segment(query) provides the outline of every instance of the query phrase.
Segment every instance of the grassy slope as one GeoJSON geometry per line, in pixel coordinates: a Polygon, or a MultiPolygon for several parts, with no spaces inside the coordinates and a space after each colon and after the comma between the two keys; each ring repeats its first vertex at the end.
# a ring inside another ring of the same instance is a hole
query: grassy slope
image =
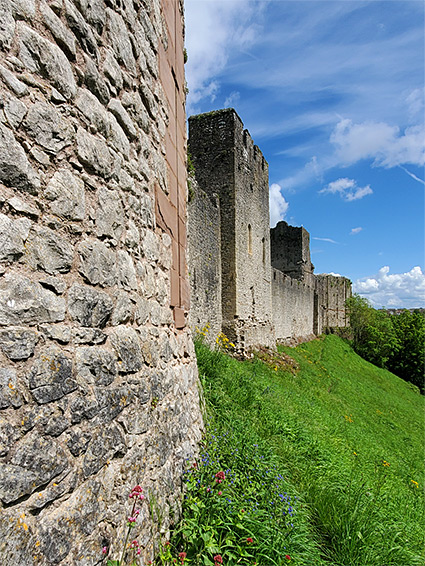
{"type": "Polygon", "coordinates": [[[240,362],[217,354],[212,356],[202,345],[197,348],[199,369],[209,410],[220,427],[231,428],[251,441],[257,438],[271,447],[306,505],[304,512],[310,523],[313,539],[327,564],[369,566],[414,566],[424,564],[423,542],[424,508],[423,492],[424,418],[424,398],[397,377],[362,360],[340,338],[329,336],[285,351],[301,366],[296,374],[279,368],[274,362],[268,365],[258,361],[240,362]]]}

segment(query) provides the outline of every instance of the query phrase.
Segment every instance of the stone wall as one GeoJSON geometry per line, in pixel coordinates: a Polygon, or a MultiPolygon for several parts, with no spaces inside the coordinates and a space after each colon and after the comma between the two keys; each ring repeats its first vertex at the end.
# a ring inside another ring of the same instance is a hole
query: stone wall
{"type": "Polygon", "coordinates": [[[222,329],[221,296],[222,289],[221,282],[221,238],[219,198],[215,195],[208,196],[197,184],[196,180],[193,176],[190,180],[192,196],[188,206],[188,249],[190,270],[189,274],[191,289],[191,309],[189,315],[189,323],[195,334],[203,332],[207,335],[202,338],[209,344],[215,345],[215,340],[222,329]]]}
{"type": "Polygon", "coordinates": [[[189,144],[199,186],[210,195],[217,193],[220,203],[222,288],[222,324],[224,333],[242,349],[259,344],[272,344],[270,238],[268,223],[268,166],[259,148],[255,146],[248,131],[244,130],[242,121],[232,108],[203,115],[194,116],[189,119],[189,144]]]}
{"type": "MultiPolygon", "coordinates": [[[[104,545],[115,555],[128,513],[126,506],[129,490],[138,483],[157,500],[164,513],[163,530],[169,525],[169,511],[178,509],[184,458],[195,451],[202,423],[199,406],[196,363],[190,335],[184,321],[189,302],[185,250],[186,191],[182,4],[177,1],[31,0],[1,0],[0,55],[0,364],[0,555],[8,566],[52,565],[89,566],[101,563],[104,545]]],[[[145,502],[141,510],[139,539],[145,560],[152,559],[157,530],[145,502]]]]}
{"type": "Polygon", "coordinates": [[[324,331],[329,328],[349,326],[349,322],[345,307],[345,301],[352,296],[351,281],[344,277],[336,276],[328,274],[318,274],[316,277],[316,288],[318,309],[317,310],[317,325],[316,332],[320,334],[324,331]]]}
{"type": "Polygon", "coordinates": [[[314,323],[314,288],[309,285],[305,282],[299,279],[293,278],[273,268],[272,273],[273,318],[276,340],[279,342],[286,342],[292,339],[305,338],[313,335],[314,331],[313,327],[314,323]]]}
{"type": "Polygon", "coordinates": [[[279,222],[275,228],[269,231],[269,206],[268,165],[237,114],[232,108],[189,117],[189,143],[199,187],[211,197],[218,194],[220,216],[209,200],[195,200],[189,219],[189,249],[191,274],[202,274],[202,280],[197,276],[191,279],[192,299],[191,324],[205,325],[213,320],[214,333],[220,324],[220,311],[218,303],[221,294],[221,328],[241,351],[257,345],[273,345],[278,341],[311,337],[320,334],[327,327],[347,325],[344,302],[351,292],[351,283],[345,278],[326,276],[316,278],[310,256],[310,237],[306,228],[289,226],[285,221],[279,222]],[[221,260],[221,282],[217,276],[217,265],[221,260]],[[207,269],[206,258],[211,258],[212,262],[207,269]],[[218,244],[218,231],[221,231],[221,245],[218,244]],[[215,230],[213,235],[209,232],[211,224],[215,230]]]}

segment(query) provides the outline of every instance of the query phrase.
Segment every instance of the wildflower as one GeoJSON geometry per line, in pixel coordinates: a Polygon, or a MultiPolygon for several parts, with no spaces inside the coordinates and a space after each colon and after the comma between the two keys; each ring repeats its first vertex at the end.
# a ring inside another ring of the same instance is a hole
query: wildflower
{"type": "Polygon", "coordinates": [[[142,500],[144,499],[143,490],[141,486],[140,485],[136,485],[132,490],[129,496],[129,498],[133,498],[142,500]]]}
{"type": "Polygon", "coordinates": [[[221,483],[225,478],[225,473],[222,471],[221,471],[216,474],[215,473],[216,481],[217,483],[221,483]]]}
{"type": "Polygon", "coordinates": [[[250,544],[254,542],[253,538],[249,537],[246,539],[247,544],[250,544]]]}
{"type": "Polygon", "coordinates": [[[213,557],[214,561],[215,561],[215,565],[219,564],[223,564],[223,560],[221,555],[217,555],[213,557]]]}
{"type": "Polygon", "coordinates": [[[102,549],[102,554],[107,554],[108,549],[107,548],[105,545],[102,549]]]}
{"type": "Polygon", "coordinates": [[[287,560],[291,560],[291,559],[290,555],[285,555],[285,557],[287,560]]]}
{"type": "Polygon", "coordinates": [[[178,556],[181,562],[181,564],[184,564],[185,559],[187,555],[186,552],[180,552],[178,556]]]}
{"type": "Polygon", "coordinates": [[[418,482],[414,481],[416,480],[411,480],[411,481],[414,485],[417,489],[419,486],[418,482]]]}
{"type": "Polygon", "coordinates": [[[220,497],[222,495],[222,491],[219,491],[218,494],[220,497]]]}
{"type": "Polygon", "coordinates": [[[131,548],[138,548],[139,546],[139,544],[137,540],[133,540],[131,543],[131,548]]]}

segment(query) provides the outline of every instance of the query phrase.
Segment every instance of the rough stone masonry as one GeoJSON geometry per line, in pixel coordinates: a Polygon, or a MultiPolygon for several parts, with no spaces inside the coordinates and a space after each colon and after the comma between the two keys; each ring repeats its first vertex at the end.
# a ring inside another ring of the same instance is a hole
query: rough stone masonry
{"type": "MultiPolygon", "coordinates": [[[[173,0],[0,0],[0,489],[0,559],[7,566],[59,565],[86,566],[100,564],[104,545],[115,556],[128,512],[126,503],[129,490],[138,482],[152,500],[154,496],[164,515],[162,530],[167,531],[171,513],[178,513],[183,461],[194,452],[202,425],[198,395],[195,355],[186,324],[188,297],[186,258],[186,156],[182,2],[173,0]]],[[[145,561],[153,558],[159,524],[151,519],[146,502],[141,510],[139,538],[145,561]]]]}

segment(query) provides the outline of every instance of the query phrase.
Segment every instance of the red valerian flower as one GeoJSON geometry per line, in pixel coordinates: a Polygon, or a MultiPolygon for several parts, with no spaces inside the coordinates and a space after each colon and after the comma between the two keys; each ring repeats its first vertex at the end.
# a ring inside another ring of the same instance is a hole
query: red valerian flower
{"type": "Polygon", "coordinates": [[[222,470],[215,475],[217,484],[218,483],[221,483],[225,478],[225,474],[222,470]]]}
{"type": "Polygon", "coordinates": [[[247,544],[250,544],[254,542],[253,538],[249,537],[246,539],[247,544]]]}
{"type": "Polygon", "coordinates": [[[285,557],[287,560],[291,560],[291,559],[290,555],[285,555],[285,557]]]}
{"type": "Polygon", "coordinates": [[[178,555],[181,561],[181,564],[184,564],[185,559],[187,555],[186,552],[180,552],[179,555],[178,555]]]}
{"type": "Polygon", "coordinates": [[[132,490],[129,496],[129,498],[133,498],[142,500],[143,498],[144,500],[144,495],[142,494],[143,490],[141,486],[140,485],[136,485],[132,490]]]}
{"type": "Polygon", "coordinates": [[[215,562],[215,566],[219,564],[223,564],[223,559],[221,555],[217,555],[213,557],[213,558],[215,562]]]}

